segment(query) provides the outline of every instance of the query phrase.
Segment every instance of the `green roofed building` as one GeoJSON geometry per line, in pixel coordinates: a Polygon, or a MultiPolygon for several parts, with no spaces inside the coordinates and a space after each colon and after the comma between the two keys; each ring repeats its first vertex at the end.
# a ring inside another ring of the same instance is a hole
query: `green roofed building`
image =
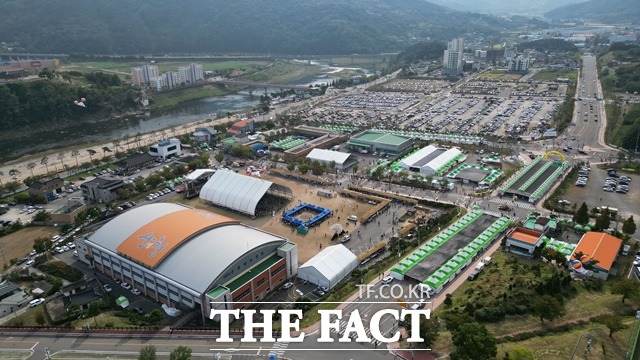
{"type": "Polygon", "coordinates": [[[351,137],[347,144],[351,149],[356,151],[373,153],[374,152],[380,152],[394,156],[398,156],[407,152],[413,148],[413,139],[410,137],[401,136],[372,130],[367,130],[351,137]]]}

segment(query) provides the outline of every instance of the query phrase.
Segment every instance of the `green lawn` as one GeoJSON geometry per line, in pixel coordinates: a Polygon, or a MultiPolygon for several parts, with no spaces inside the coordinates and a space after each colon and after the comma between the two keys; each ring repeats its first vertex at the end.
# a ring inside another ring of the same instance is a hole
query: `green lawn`
{"type": "Polygon", "coordinates": [[[531,79],[533,80],[546,81],[554,81],[558,78],[566,78],[570,79],[574,81],[577,79],[577,70],[573,69],[567,70],[552,70],[544,69],[535,74],[531,79]]]}
{"type": "MultiPolygon", "coordinates": [[[[178,67],[187,65],[191,63],[202,63],[204,71],[214,71],[245,68],[246,69],[263,67],[267,65],[268,61],[246,61],[242,60],[232,61],[224,61],[204,62],[199,60],[195,61],[190,61],[186,60],[184,61],[156,62],[159,72],[178,71],[178,67]]],[[[145,64],[149,64],[149,62],[101,62],[83,62],[75,64],[79,67],[95,71],[99,69],[129,73],[132,67],[137,67],[145,64]]]]}
{"type": "Polygon", "coordinates": [[[150,98],[150,109],[156,109],[170,107],[189,101],[228,94],[232,91],[219,87],[204,86],[193,89],[175,91],[163,93],[155,94],[150,98]]]}

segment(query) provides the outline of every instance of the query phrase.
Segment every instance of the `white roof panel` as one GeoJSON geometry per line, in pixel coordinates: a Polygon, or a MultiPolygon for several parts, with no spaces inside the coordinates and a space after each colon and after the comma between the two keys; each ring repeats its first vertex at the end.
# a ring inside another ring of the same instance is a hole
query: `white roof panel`
{"type": "Polygon", "coordinates": [[[273,183],[255,177],[242,175],[228,170],[218,170],[207,182],[202,188],[199,195],[200,199],[210,202],[217,205],[235,210],[246,214],[255,215],[255,210],[258,203],[273,183]]]}
{"type": "Polygon", "coordinates": [[[352,154],[330,150],[320,149],[315,148],[306,157],[306,158],[325,162],[329,162],[333,161],[337,164],[344,164],[351,155],[352,154]]]}

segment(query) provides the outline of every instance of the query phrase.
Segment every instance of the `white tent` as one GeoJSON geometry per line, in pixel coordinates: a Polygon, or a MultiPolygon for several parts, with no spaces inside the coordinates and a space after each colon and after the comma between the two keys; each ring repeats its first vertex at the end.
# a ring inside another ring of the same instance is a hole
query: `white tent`
{"type": "Polygon", "coordinates": [[[298,278],[309,282],[319,286],[323,286],[328,288],[332,288],[348,275],[358,266],[358,261],[356,256],[342,244],[327,247],[304,264],[298,268],[298,278]]]}

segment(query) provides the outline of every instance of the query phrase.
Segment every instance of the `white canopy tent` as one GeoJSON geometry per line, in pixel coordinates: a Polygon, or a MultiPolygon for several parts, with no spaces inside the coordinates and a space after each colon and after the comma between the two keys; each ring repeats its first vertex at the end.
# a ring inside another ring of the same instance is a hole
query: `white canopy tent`
{"type": "Polygon", "coordinates": [[[304,264],[298,268],[298,278],[309,282],[319,286],[323,286],[328,288],[332,288],[353,271],[358,265],[358,261],[356,256],[342,244],[327,247],[304,264]]]}

